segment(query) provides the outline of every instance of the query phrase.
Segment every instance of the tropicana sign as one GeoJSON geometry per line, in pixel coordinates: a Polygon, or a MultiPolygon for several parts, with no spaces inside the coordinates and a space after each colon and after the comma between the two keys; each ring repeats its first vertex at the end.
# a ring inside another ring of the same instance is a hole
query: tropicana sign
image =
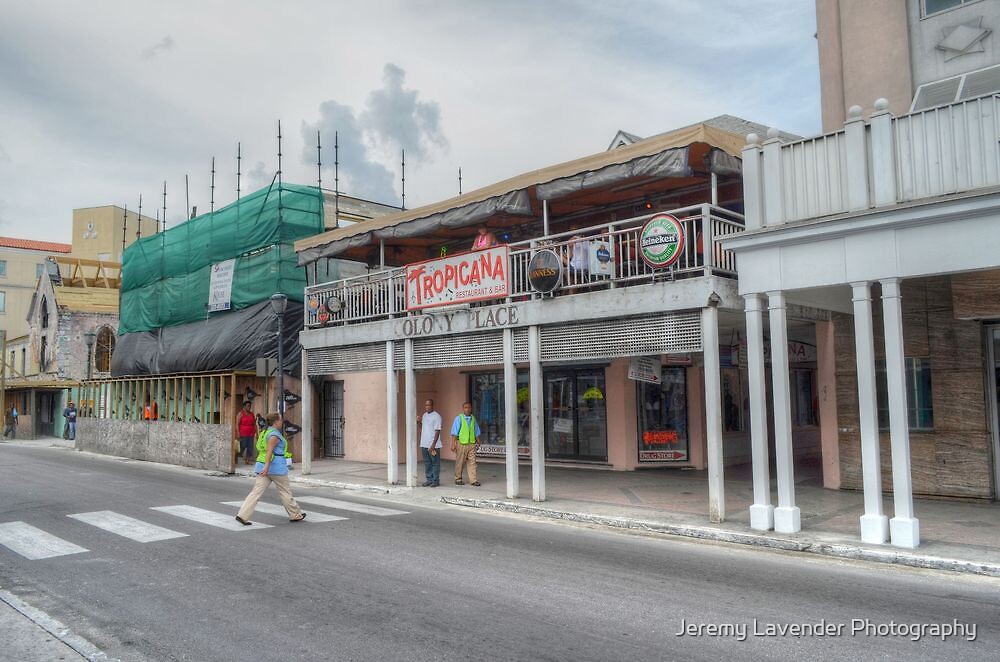
{"type": "Polygon", "coordinates": [[[416,310],[482,300],[504,298],[509,294],[509,253],[507,245],[488,249],[458,254],[442,258],[415,263],[406,266],[406,310],[416,310]]]}

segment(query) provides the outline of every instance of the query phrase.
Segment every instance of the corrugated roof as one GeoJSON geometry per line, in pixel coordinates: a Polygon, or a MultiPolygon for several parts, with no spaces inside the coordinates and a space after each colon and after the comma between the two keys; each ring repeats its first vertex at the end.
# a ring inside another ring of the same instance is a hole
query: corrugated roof
{"type": "Polygon", "coordinates": [[[69,244],[23,239],[8,237],[0,237],[0,247],[28,250],[43,251],[51,253],[70,253],[73,247],[69,244]]]}
{"type": "Polygon", "coordinates": [[[293,245],[296,251],[327,244],[338,240],[367,232],[397,225],[517,190],[526,189],[532,186],[589,171],[594,171],[606,166],[628,162],[636,158],[657,154],[667,149],[685,146],[700,142],[719,148],[733,156],[739,157],[746,143],[745,135],[724,130],[706,123],[701,123],[642,140],[634,144],[525,173],[461,195],[421,207],[403,211],[299,240],[293,245]]]}

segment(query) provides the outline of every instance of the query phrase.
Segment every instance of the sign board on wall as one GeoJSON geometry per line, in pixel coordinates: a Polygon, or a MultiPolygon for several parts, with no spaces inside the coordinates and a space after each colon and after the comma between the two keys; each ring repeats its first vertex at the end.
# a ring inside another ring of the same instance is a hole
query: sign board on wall
{"type": "Polygon", "coordinates": [[[640,233],[639,246],[641,258],[652,268],[667,268],[679,259],[684,249],[684,233],[681,221],[668,214],[657,214],[648,220],[640,233]]]}
{"type": "Polygon", "coordinates": [[[209,312],[229,310],[231,306],[231,296],[233,277],[235,266],[235,258],[211,265],[208,308],[209,312]]]}
{"type": "Polygon", "coordinates": [[[661,384],[661,362],[658,357],[631,357],[629,365],[628,378],[634,380],[657,384],[661,384]]]}
{"type": "Polygon", "coordinates": [[[416,310],[482,300],[504,298],[509,294],[509,258],[508,247],[504,245],[483,250],[458,254],[406,265],[406,310],[416,310]]]}
{"type": "Polygon", "coordinates": [[[598,239],[589,242],[589,272],[592,277],[613,277],[615,274],[615,266],[611,243],[608,240],[598,239]]]}

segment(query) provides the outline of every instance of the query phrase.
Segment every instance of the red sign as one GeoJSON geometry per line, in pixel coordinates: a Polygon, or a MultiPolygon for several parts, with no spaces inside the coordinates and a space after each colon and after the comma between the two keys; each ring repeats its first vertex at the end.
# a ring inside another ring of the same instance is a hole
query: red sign
{"type": "Polygon", "coordinates": [[[407,310],[415,310],[481,300],[505,298],[509,291],[509,248],[505,245],[478,251],[474,251],[406,265],[406,296],[407,310]]]}
{"type": "Polygon", "coordinates": [[[647,445],[668,445],[678,443],[679,439],[677,431],[669,430],[643,431],[642,438],[643,443],[647,445]]]}

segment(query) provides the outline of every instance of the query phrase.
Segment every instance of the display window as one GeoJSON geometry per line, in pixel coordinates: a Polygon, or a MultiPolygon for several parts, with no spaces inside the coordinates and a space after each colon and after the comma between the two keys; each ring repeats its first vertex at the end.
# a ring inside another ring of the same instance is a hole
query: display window
{"type": "Polygon", "coordinates": [[[607,444],[607,417],[605,376],[603,367],[585,367],[547,370],[544,376],[546,449],[548,457],[572,460],[606,462],[608,457],[607,444]]]}
{"type": "Polygon", "coordinates": [[[469,375],[469,399],[473,406],[473,413],[476,417],[482,432],[482,442],[477,452],[479,456],[505,456],[508,436],[515,438],[519,456],[530,457],[529,406],[529,379],[526,371],[517,371],[517,412],[518,428],[512,435],[508,435],[506,425],[503,372],[478,373],[469,375]]]}
{"type": "Polygon", "coordinates": [[[639,382],[637,386],[638,434],[639,462],[663,461],[689,462],[689,449],[687,407],[687,384],[685,368],[664,366],[661,371],[661,384],[639,382]]]}

